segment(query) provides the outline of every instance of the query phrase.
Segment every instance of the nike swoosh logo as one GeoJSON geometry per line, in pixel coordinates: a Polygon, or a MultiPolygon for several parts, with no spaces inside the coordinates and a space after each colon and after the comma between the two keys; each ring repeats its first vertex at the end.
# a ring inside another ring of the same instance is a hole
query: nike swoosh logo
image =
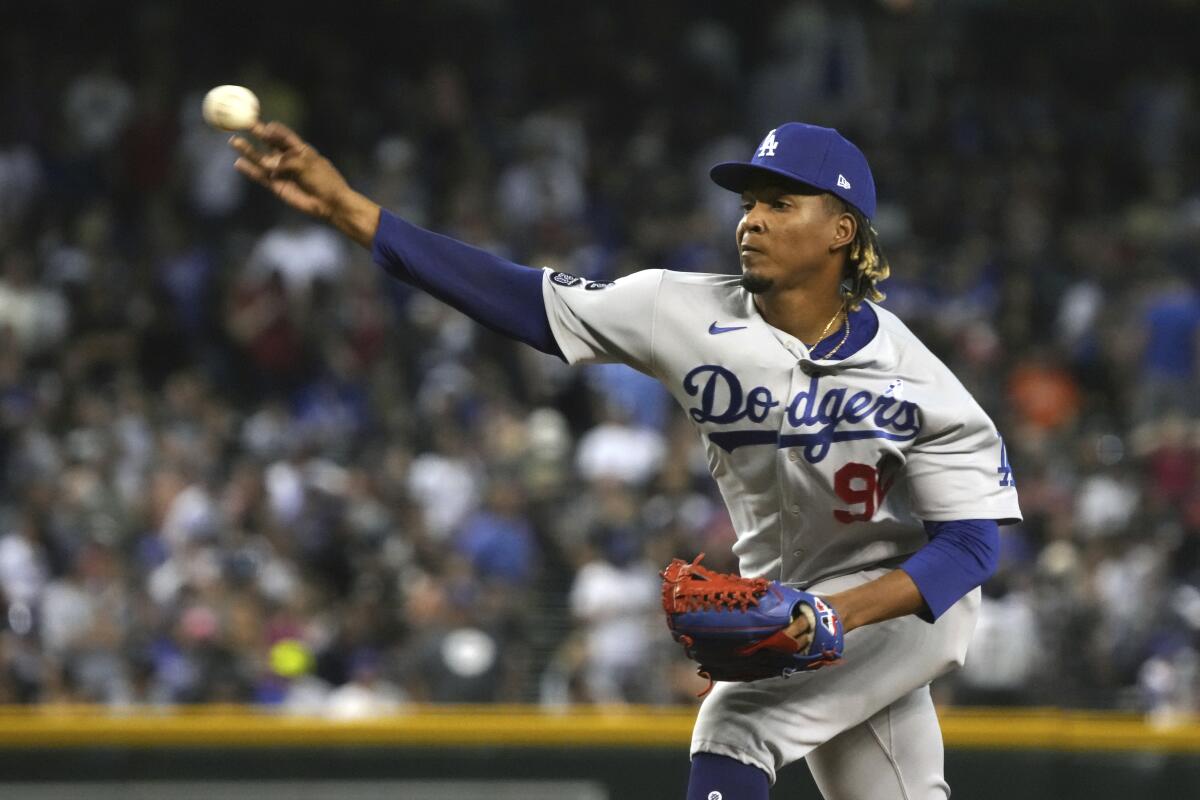
{"type": "Polygon", "coordinates": [[[747,326],[737,326],[723,327],[719,326],[715,320],[709,327],[708,332],[713,335],[725,333],[738,330],[746,329],[747,326]]]}

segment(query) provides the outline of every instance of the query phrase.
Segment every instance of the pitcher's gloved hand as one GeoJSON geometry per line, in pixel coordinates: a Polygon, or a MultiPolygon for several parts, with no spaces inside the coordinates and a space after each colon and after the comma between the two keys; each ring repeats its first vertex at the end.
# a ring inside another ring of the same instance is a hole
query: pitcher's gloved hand
{"type": "Polygon", "coordinates": [[[713,681],[749,681],[790,675],[799,671],[814,670],[837,661],[843,653],[844,637],[841,622],[833,609],[815,595],[760,578],[748,578],[712,571],[700,565],[703,553],[690,563],[676,558],[663,570],[662,601],[673,638],[684,646],[687,656],[699,663],[699,674],[713,681]],[[807,635],[799,640],[785,632],[801,616],[808,621],[807,635]]]}

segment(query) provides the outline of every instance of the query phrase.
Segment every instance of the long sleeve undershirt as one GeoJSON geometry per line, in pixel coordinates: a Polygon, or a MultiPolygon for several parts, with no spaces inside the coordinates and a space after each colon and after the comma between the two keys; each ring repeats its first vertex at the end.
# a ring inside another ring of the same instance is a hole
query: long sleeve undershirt
{"type": "Polygon", "coordinates": [[[562,354],[551,330],[542,295],[543,270],[520,265],[454,239],[419,228],[383,209],[372,248],[372,259],[393,277],[423,290],[494,331],[561,358],[562,354]]]}
{"type": "Polygon", "coordinates": [[[999,530],[996,520],[958,520],[954,521],[923,523],[931,540],[900,566],[913,580],[925,601],[930,613],[919,615],[928,621],[934,621],[958,600],[993,574],[998,564],[999,548],[999,530]]]}

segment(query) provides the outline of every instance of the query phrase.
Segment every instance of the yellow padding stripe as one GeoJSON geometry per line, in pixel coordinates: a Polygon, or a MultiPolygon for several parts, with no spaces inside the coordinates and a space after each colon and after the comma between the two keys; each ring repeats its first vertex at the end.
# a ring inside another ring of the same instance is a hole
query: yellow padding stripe
{"type": "MultiPolygon", "coordinates": [[[[696,710],[635,707],[566,709],[558,712],[523,706],[420,706],[407,713],[372,720],[340,722],[318,718],[280,715],[243,707],[210,707],[119,712],[97,707],[0,707],[0,748],[123,746],[127,747],[330,747],[343,746],[442,747],[687,747],[696,710]]],[[[1133,715],[1047,710],[975,710],[944,708],[939,711],[948,748],[1144,751],[1200,753],[1200,719],[1167,726],[1153,726],[1133,715]]]]}
{"type": "Polygon", "coordinates": [[[523,747],[653,746],[686,747],[695,713],[694,709],[594,708],[572,709],[557,713],[521,706],[422,706],[409,712],[371,720],[343,721],[268,713],[253,709],[229,708],[193,708],[157,713],[140,710],[124,714],[86,707],[0,710],[0,747],[159,746],[270,747],[287,746],[316,747],[355,745],[359,746],[438,747],[506,746],[523,747]]]}
{"type": "Polygon", "coordinates": [[[958,748],[1001,749],[1043,749],[1073,751],[1144,751],[1200,753],[1200,718],[1174,720],[1168,723],[1150,724],[1141,716],[1115,713],[1026,709],[1016,710],[986,710],[941,708],[939,712],[946,746],[958,748]]]}

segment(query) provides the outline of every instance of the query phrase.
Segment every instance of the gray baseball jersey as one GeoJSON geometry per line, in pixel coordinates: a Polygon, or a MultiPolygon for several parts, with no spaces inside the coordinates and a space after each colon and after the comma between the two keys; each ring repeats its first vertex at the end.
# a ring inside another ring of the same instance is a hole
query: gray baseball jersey
{"type": "MultiPolygon", "coordinates": [[[[875,337],[858,351],[839,361],[813,360],[803,342],[765,323],[738,277],[646,270],[607,284],[546,271],[543,281],[544,302],[556,341],[570,363],[621,361],[663,382],[700,431],[712,471],[738,534],[734,547],[743,576],[763,576],[819,592],[886,571],[928,542],[922,522],[988,518],[1010,523],[1021,517],[1001,438],[992,422],[952,373],[889,311],[872,305],[880,323],[875,337]]],[[[773,776],[775,769],[846,733],[901,703],[916,741],[937,737],[919,752],[940,751],[940,736],[925,685],[962,659],[974,624],[979,592],[975,589],[932,626],[913,617],[859,628],[846,636],[845,667],[749,684],[720,684],[703,706],[692,749],[721,753],[759,766],[773,776]]],[[[928,790],[901,786],[913,796],[938,796],[940,775],[928,778],[928,790]]],[[[901,756],[889,751],[885,764],[901,756]]]]}
{"type": "Polygon", "coordinates": [[[555,338],[569,362],[622,361],[660,380],[685,410],[704,438],[710,468],[731,514],[738,539],[735,549],[743,575],[766,577],[801,586],[899,559],[918,550],[927,540],[920,520],[992,519],[1010,521],[1020,518],[1015,487],[1006,477],[1002,442],[992,422],[952,373],[894,315],[875,305],[880,331],[865,347],[841,361],[813,361],[803,342],[765,323],[737,277],[645,270],[610,284],[588,282],[558,273],[545,274],[544,299],[555,338]]]}

